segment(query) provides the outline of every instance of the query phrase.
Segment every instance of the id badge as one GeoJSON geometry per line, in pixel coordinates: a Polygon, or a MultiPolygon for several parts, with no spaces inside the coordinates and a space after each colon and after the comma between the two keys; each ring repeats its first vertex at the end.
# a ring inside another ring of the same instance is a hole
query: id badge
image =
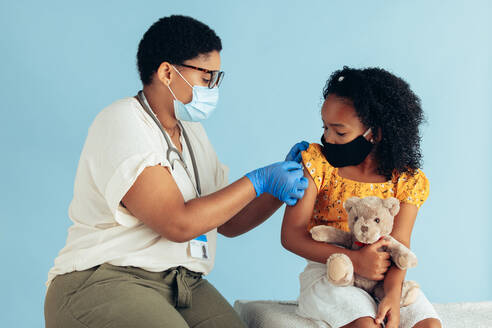
{"type": "Polygon", "coordinates": [[[193,258],[201,259],[206,261],[209,257],[209,253],[207,240],[207,236],[204,234],[190,241],[189,240],[190,246],[190,253],[193,258]]]}

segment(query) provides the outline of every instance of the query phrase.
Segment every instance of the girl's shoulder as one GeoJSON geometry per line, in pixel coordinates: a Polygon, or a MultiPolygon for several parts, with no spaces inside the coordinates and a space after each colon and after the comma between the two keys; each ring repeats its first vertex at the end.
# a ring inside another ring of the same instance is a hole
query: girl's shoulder
{"type": "Polygon", "coordinates": [[[305,158],[310,160],[315,161],[331,166],[326,159],[322,152],[322,145],[317,143],[311,143],[307,149],[301,153],[304,161],[305,158]]]}
{"type": "Polygon", "coordinates": [[[307,149],[301,153],[302,159],[302,163],[307,171],[313,179],[315,183],[318,190],[319,191],[325,181],[327,181],[327,177],[333,173],[333,166],[330,165],[323,154],[321,149],[322,145],[315,143],[311,143],[307,149]]]}
{"type": "Polygon", "coordinates": [[[406,203],[413,204],[419,207],[425,202],[428,197],[430,189],[430,184],[428,179],[422,170],[417,169],[413,172],[406,172],[399,174],[393,174],[393,183],[395,187],[395,197],[400,200],[401,203],[406,203]]]}
{"type": "Polygon", "coordinates": [[[311,143],[308,148],[304,151],[302,151],[303,159],[305,155],[313,157],[317,157],[322,156],[321,145],[317,143],[311,143]]]}

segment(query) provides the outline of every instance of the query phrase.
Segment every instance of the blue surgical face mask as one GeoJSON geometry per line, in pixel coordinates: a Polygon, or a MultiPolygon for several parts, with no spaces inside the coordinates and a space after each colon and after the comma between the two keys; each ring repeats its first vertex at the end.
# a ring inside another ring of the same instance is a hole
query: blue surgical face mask
{"type": "Polygon", "coordinates": [[[175,115],[178,120],[198,122],[207,119],[214,111],[217,105],[219,96],[218,87],[210,88],[202,86],[192,86],[182,75],[173,65],[173,67],[176,71],[193,90],[192,98],[191,102],[184,104],[178,100],[168,84],[168,88],[175,99],[174,102],[174,107],[175,115]]]}

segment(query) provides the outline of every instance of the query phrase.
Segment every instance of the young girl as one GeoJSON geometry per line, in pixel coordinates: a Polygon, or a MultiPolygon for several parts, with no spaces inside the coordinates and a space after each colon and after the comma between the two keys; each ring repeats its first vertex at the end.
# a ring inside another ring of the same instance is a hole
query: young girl
{"type": "Polygon", "coordinates": [[[308,264],[300,276],[300,290],[298,314],[313,319],[322,327],[373,327],[380,327],[385,322],[385,327],[398,328],[442,327],[435,309],[421,291],[415,303],[400,309],[401,286],[407,273],[390,264],[389,253],[377,251],[388,242],[383,240],[357,250],[344,249],[330,244],[314,241],[308,231],[315,225],[328,225],[348,231],[347,215],[342,206],[344,201],[353,196],[377,196],[383,198],[395,197],[400,200],[401,208],[395,219],[391,235],[405,245],[410,246],[411,233],[419,208],[427,198],[429,190],[428,180],[420,169],[421,163],[419,125],[424,120],[419,98],[410,90],[406,82],[381,68],[360,69],[345,68],[332,74],[323,91],[324,101],[321,113],[324,131],[320,144],[313,143],[302,155],[305,176],[310,180],[304,196],[294,207],[287,207],[282,227],[282,244],[288,250],[307,259],[308,264]],[[363,290],[354,286],[340,287],[332,285],[326,278],[326,260],[331,254],[343,252],[351,259],[356,273],[372,280],[384,280],[385,296],[378,305],[370,295],[363,290]]]}

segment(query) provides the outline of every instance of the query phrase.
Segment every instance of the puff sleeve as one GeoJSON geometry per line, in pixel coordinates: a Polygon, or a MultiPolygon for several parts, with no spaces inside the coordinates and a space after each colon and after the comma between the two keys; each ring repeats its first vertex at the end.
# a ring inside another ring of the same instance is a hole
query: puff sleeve
{"type": "Polygon", "coordinates": [[[325,183],[327,178],[331,172],[333,168],[327,161],[321,151],[321,145],[315,143],[309,145],[308,150],[301,152],[303,166],[309,173],[314,181],[317,188],[318,193],[325,183]]]}
{"type": "Polygon", "coordinates": [[[396,188],[395,197],[402,203],[406,203],[415,205],[420,208],[426,200],[429,194],[429,182],[426,176],[421,170],[417,170],[414,176],[410,173],[405,173],[400,176],[396,184],[396,188]]]}

